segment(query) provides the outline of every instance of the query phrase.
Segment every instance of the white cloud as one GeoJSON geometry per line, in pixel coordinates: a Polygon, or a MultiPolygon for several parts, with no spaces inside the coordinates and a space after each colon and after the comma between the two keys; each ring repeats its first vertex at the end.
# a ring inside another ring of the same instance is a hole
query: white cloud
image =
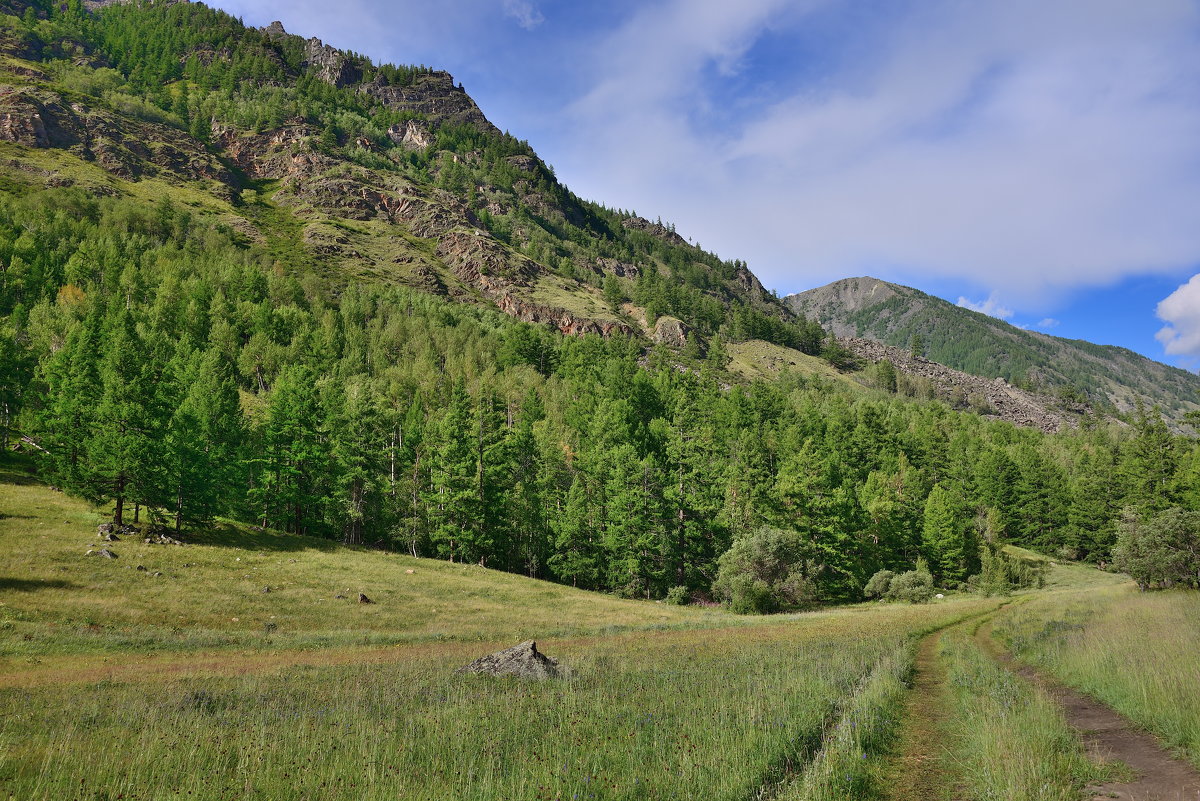
{"type": "Polygon", "coordinates": [[[965,308],[991,316],[1000,319],[1007,319],[1013,316],[1013,310],[1003,305],[993,295],[983,301],[979,302],[974,302],[963,296],[959,297],[957,303],[959,307],[965,308]]]}
{"type": "Polygon", "coordinates": [[[1061,321],[1054,318],[1048,317],[1043,319],[1036,324],[1036,327],[1046,329],[1050,329],[1059,326],[1061,321]]]}
{"type": "Polygon", "coordinates": [[[1200,357],[1200,274],[1197,274],[1158,304],[1156,312],[1158,317],[1167,323],[1156,335],[1156,339],[1162,344],[1167,355],[1200,357]]]}
{"type": "Polygon", "coordinates": [[[526,30],[533,30],[542,24],[546,19],[537,7],[527,0],[503,0],[503,8],[505,15],[514,19],[520,27],[526,30]]]}
{"type": "Polygon", "coordinates": [[[732,99],[713,89],[753,60],[756,41],[799,34],[830,11],[823,2],[663,0],[643,7],[623,27],[593,46],[593,88],[571,108],[562,130],[571,145],[552,159],[569,185],[587,196],[669,217],[685,232],[728,257],[746,258],[767,284],[788,291],[846,275],[894,270],[918,277],[972,281],[1027,309],[1048,307],[1057,294],[1076,287],[1108,285],[1137,273],[1165,273],[1200,259],[1200,93],[1200,8],[1186,0],[1059,0],[984,0],[968,3],[940,0],[861,22],[856,58],[831,58],[829,70],[793,80],[784,93],[753,85],[732,99]]]}

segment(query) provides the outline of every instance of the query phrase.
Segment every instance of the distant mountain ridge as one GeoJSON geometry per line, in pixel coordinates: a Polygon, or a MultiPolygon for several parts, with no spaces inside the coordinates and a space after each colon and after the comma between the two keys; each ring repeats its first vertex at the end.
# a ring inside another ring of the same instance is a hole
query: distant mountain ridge
{"type": "Polygon", "coordinates": [[[1200,376],[1152,360],[1125,348],[1062,338],[1019,328],[995,318],[953,304],[916,289],[870,277],[854,277],[785,297],[785,303],[798,313],[816,320],[840,337],[864,338],[907,349],[916,337],[921,341],[923,355],[931,360],[985,378],[1002,378],[1016,385],[1070,396],[1077,392],[1101,410],[1128,412],[1140,401],[1147,406],[1159,406],[1167,417],[1177,421],[1184,413],[1200,408],[1200,376]]]}

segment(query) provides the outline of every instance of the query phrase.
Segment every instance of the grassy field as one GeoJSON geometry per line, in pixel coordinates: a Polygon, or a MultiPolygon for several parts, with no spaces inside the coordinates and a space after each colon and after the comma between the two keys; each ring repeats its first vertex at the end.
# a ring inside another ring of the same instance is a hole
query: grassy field
{"type": "MultiPolygon", "coordinates": [[[[190,535],[186,546],[146,545],[139,540],[102,543],[94,537],[99,512],[39,484],[18,464],[0,466],[0,546],[7,555],[0,579],[0,798],[25,799],[774,799],[793,801],[883,798],[921,636],[961,623],[941,637],[943,688],[934,700],[949,712],[942,736],[953,745],[954,785],[966,799],[1070,799],[1093,772],[1052,703],[982,653],[968,633],[1007,600],[958,595],[930,605],[869,604],[770,617],[737,616],[720,609],[630,601],[480,568],[406,557],[228,524],[190,535]],[[568,680],[541,683],[454,674],[456,668],[491,650],[531,638],[570,669],[568,680]],[[84,554],[106,544],[120,556],[114,561],[84,554]]],[[[1001,614],[1004,634],[1020,654],[1116,705],[1142,703],[1145,721],[1181,746],[1195,748],[1195,703],[1198,598],[1192,595],[1136,596],[1122,579],[1077,565],[1052,565],[1045,590],[1023,594],[1001,614]]]]}
{"type": "Polygon", "coordinates": [[[965,597],[927,606],[867,605],[768,618],[734,616],[724,611],[617,599],[479,568],[392,555],[229,525],[196,535],[186,547],[113,542],[116,560],[83,555],[96,541],[97,512],[42,485],[10,465],[0,479],[0,545],[7,553],[0,597],[0,797],[27,799],[268,798],[272,799],[747,798],[767,789],[778,794],[816,785],[823,767],[860,750],[879,756],[887,742],[860,739],[853,722],[872,712],[881,679],[904,674],[915,635],[994,608],[997,601],[965,597]],[[455,668],[498,646],[531,637],[570,668],[570,680],[541,684],[454,674],[455,668]],[[357,604],[359,591],[377,603],[357,604]]]}
{"type": "Polygon", "coordinates": [[[1141,594],[1130,583],[1091,590],[1058,593],[1035,599],[999,617],[995,628],[1017,656],[1047,671],[1059,680],[1107,704],[1183,752],[1194,765],[1200,764],[1200,593],[1183,591],[1141,594]]]}
{"type": "Polygon", "coordinates": [[[265,532],[228,524],[187,536],[187,546],[147,545],[136,539],[104,544],[94,534],[101,516],[83,504],[34,482],[13,467],[0,471],[0,547],[6,556],[0,577],[0,664],[55,655],[204,650],[218,648],[300,648],[381,645],[454,639],[497,641],[641,629],[745,624],[746,620],[721,611],[624,600],[469,565],[452,564],[363,549],[347,549],[325,540],[265,532]],[[119,556],[114,560],[84,555],[88,550],[107,546],[119,556]],[[376,603],[358,604],[360,591],[376,603]]]}

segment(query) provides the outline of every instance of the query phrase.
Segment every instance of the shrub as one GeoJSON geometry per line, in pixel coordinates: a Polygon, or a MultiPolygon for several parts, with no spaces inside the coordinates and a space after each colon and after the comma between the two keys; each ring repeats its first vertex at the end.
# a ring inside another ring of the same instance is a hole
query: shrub
{"type": "Polygon", "coordinates": [[[766,613],[802,607],[816,599],[815,585],[809,577],[813,571],[813,545],[795,531],[761,527],[736,540],[728,551],[720,557],[718,575],[713,584],[714,594],[728,601],[736,613],[766,613]]]}
{"type": "Polygon", "coordinates": [[[675,605],[687,605],[690,599],[687,587],[683,586],[673,586],[667,593],[665,598],[666,602],[675,605]]]}
{"type": "Polygon", "coordinates": [[[1147,520],[1142,518],[1131,510],[1126,510],[1120,523],[1117,543],[1112,550],[1116,569],[1129,574],[1142,590],[1180,585],[1195,587],[1200,586],[1200,512],[1189,512],[1175,506],[1147,520]]]}
{"type": "Polygon", "coordinates": [[[933,577],[921,560],[915,570],[905,572],[892,579],[886,596],[887,600],[901,600],[916,604],[929,602],[933,596],[933,577]]]}
{"type": "Polygon", "coordinates": [[[891,584],[896,574],[892,571],[884,569],[877,572],[873,575],[866,585],[863,591],[865,597],[870,598],[881,598],[887,595],[891,584]]]}

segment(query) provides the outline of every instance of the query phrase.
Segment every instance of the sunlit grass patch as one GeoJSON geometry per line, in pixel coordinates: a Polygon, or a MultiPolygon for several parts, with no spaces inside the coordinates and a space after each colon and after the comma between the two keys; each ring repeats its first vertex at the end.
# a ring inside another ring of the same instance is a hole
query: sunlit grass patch
{"type": "Polygon", "coordinates": [[[1074,732],[1070,729],[1055,702],[1023,680],[1001,667],[971,640],[969,627],[959,627],[945,634],[939,648],[947,667],[947,682],[953,710],[947,749],[953,752],[967,798],[976,801],[1077,801],[1088,780],[1101,777],[1100,770],[1089,763],[1074,732]]]}
{"type": "Polygon", "coordinates": [[[1200,593],[1192,591],[1140,593],[1129,583],[1095,592],[1058,594],[1036,599],[998,619],[997,629],[1018,656],[1044,669],[1063,682],[1094,697],[1161,737],[1167,744],[1182,749],[1192,763],[1200,766],[1200,607],[1200,593]]]}

